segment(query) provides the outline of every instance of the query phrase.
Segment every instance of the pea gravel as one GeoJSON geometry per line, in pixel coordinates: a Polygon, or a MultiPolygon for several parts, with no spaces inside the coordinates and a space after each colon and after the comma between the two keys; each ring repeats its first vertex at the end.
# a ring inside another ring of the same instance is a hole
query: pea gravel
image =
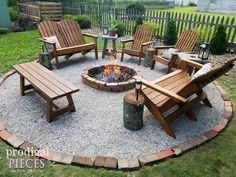
{"type": "MultiPolygon", "coordinates": [[[[224,105],[220,94],[213,84],[208,85],[205,89],[214,108],[209,108],[200,104],[193,110],[199,121],[193,122],[182,116],[176,120],[171,125],[178,139],[174,139],[167,135],[146,108],[144,112],[144,125],[141,130],[133,132],[128,130],[123,127],[123,96],[129,92],[114,93],[96,90],[82,83],[81,76],[85,68],[92,66],[110,63],[112,60],[108,58],[104,59],[94,60],[94,53],[90,53],[86,56],[76,55],[70,60],[62,62],[60,71],[55,69],[53,71],[65,79],[74,84],[79,86],[80,92],[73,94],[74,101],[77,111],[73,113],[64,114],[50,124],[46,122],[46,114],[45,116],[46,105],[43,99],[33,92],[29,92],[22,98],[19,93],[19,75],[15,74],[7,79],[0,88],[0,121],[4,123],[9,131],[42,148],[48,148],[54,152],[62,152],[72,154],[78,154],[88,156],[109,156],[119,158],[131,158],[159,151],[186,141],[212,128],[218,122],[220,117],[223,113],[224,105]]],[[[166,67],[159,64],[156,65],[155,70],[137,65],[137,59],[126,57],[125,61],[121,64],[134,68],[141,75],[148,80],[151,80],[159,77],[165,75],[166,67]]],[[[56,104],[63,105],[67,103],[65,99],[59,99],[56,104]]],[[[115,63],[119,63],[118,59],[115,63]]]]}

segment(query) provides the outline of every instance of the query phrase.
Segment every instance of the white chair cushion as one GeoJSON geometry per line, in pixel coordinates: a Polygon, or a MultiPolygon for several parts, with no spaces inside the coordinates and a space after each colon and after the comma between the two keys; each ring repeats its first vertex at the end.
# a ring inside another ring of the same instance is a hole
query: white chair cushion
{"type": "Polygon", "coordinates": [[[195,74],[192,75],[192,80],[193,80],[205,74],[210,71],[211,71],[212,67],[211,63],[206,63],[208,64],[204,64],[202,68],[198,70],[195,74]]]}
{"type": "Polygon", "coordinates": [[[177,49],[171,48],[166,50],[165,50],[162,56],[164,58],[170,60],[172,57],[172,53],[175,53],[180,51],[177,49]]]}
{"type": "MultiPolygon", "coordinates": [[[[50,37],[44,37],[44,38],[47,42],[54,43],[56,44],[56,48],[58,49],[62,47],[61,46],[56,36],[52,36],[50,37]]],[[[53,47],[51,45],[47,44],[46,43],[46,47],[48,50],[49,51],[53,50],[53,47]]]]}

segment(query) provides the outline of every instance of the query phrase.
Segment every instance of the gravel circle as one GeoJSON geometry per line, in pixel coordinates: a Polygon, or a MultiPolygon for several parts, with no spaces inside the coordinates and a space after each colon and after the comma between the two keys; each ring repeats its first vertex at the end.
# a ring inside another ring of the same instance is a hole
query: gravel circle
{"type": "MultiPolygon", "coordinates": [[[[84,69],[91,66],[100,65],[111,63],[120,63],[119,60],[113,61],[108,58],[104,59],[94,60],[94,53],[90,53],[86,56],[76,55],[70,60],[62,62],[61,70],[52,70],[65,79],[74,84],[79,86],[80,91],[72,95],[73,96],[77,112],[65,114],[60,116],[50,124],[46,122],[46,114],[45,116],[46,105],[43,99],[33,92],[29,92],[22,98],[19,93],[19,75],[15,74],[7,79],[0,88],[0,99],[1,103],[0,112],[0,121],[4,123],[9,131],[34,144],[42,148],[48,148],[53,152],[62,152],[75,155],[76,154],[93,157],[98,156],[109,156],[119,158],[134,158],[138,156],[152,153],[175,146],[207,131],[217,124],[224,110],[224,104],[221,95],[214,85],[210,84],[204,89],[208,96],[214,108],[209,108],[200,104],[194,108],[194,112],[199,121],[193,122],[182,116],[171,124],[177,138],[175,139],[167,135],[146,108],[144,112],[144,125],[141,130],[132,132],[123,127],[123,99],[124,95],[131,91],[119,93],[100,91],[92,88],[82,83],[81,75],[84,69]]],[[[137,65],[137,59],[126,57],[125,61],[121,64],[134,68],[142,76],[148,80],[152,80],[165,75],[166,67],[158,63],[153,71],[146,67],[137,65]]],[[[57,101],[57,105],[66,105],[66,99],[61,99],[57,101]]],[[[101,52],[98,57],[101,58],[101,52]]]]}

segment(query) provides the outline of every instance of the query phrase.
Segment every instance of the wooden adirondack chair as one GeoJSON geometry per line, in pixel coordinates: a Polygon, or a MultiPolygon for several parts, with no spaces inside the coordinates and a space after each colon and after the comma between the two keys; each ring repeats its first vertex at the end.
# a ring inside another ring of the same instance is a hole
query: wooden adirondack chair
{"type": "Polygon", "coordinates": [[[155,65],[156,62],[160,62],[160,63],[168,66],[167,74],[168,73],[170,72],[172,67],[175,68],[177,68],[178,64],[178,59],[173,57],[169,60],[170,59],[166,59],[161,56],[158,56],[158,55],[158,51],[161,50],[172,48],[178,49],[179,52],[192,52],[195,46],[198,39],[198,35],[195,31],[191,30],[189,31],[185,31],[181,34],[176,43],[174,46],[157,46],[156,49],[156,53],[157,55],[154,55],[152,64],[151,69],[154,69],[155,65]]]}
{"type": "Polygon", "coordinates": [[[95,58],[98,59],[97,46],[97,36],[89,34],[83,33],[82,32],[80,27],[78,23],[75,21],[71,19],[65,19],[57,23],[50,20],[46,20],[42,22],[38,25],[39,32],[44,43],[44,44],[48,44],[53,46],[52,57],[55,57],[56,63],[57,68],[59,69],[60,67],[58,59],[59,56],[66,56],[65,58],[67,59],[76,53],[82,52],[82,54],[86,54],[89,51],[94,49],[95,51],[95,58]],[[51,36],[56,36],[61,46],[61,48],[57,49],[55,43],[51,43],[44,40],[45,37],[49,37],[51,36]],[[87,44],[86,45],[85,41],[84,36],[88,36],[93,38],[95,42],[87,44]]]}
{"type": "Polygon", "coordinates": [[[191,120],[197,121],[195,117],[191,110],[195,106],[202,101],[206,106],[213,107],[207,97],[207,94],[203,91],[203,87],[210,83],[227,72],[234,66],[233,62],[236,61],[236,58],[233,58],[226,63],[222,66],[212,70],[205,74],[193,80],[191,78],[189,74],[198,69],[202,67],[202,65],[194,62],[193,61],[181,60],[179,66],[177,70],[169,74],[157,79],[152,81],[148,81],[142,78],[135,76],[134,78],[142,81],[144,86],[143,85],[141,93],[145,98],[145,104],[164,130],[166,131],[166,133],[176,139],[176,137],[173,131],[170,126],[170,124],[174,119],[178,118],[182,114],[184,114],[191,120]],[[179,108],[174,111],[165,117],[163,113],[176,106],[179,108]],[[187,98],[196,94],[196,97],[191,100],[187,98]]]}
{"type": "Polygon", "coordinates": [[[120,41],[123,43],[123,47],[122,52],[121,61],[123,61],[124,55],[124,53],[128,54],[128,55],[140,57],[139,58],[138,66],[139,65],[141,64],[141,58],[145,56],[145,53],[148,47],[152,42],[151,40],[153,35],[153,31],[154,31],[152,27],[146,24],[142,24],[144,25],[138,25],[133,39],[126,40],[120,41]],[[129,49],[125,48],[125,44],[129,42],[133,42],[131,48],[129,49]]]}

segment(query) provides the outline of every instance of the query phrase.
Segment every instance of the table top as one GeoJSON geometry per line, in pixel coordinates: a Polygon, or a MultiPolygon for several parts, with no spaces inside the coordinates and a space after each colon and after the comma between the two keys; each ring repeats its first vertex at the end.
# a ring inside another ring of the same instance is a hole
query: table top
{"type": "Polygon", "coordinates": [[[117,39],[118,37],[117,33],[116,36],[102,35],[101,34],[101,38],[106,39],[117,39]]]}
{"type": "Polygon", "coordinates": [[[188,60],[189,60],[197,62],[202,64],[209,63],[209,60],[203,60],[197,56],[199,55],[197,54],[192,54],[180,52],[179,54],[178,52],[178,56],[179,58],[185,60],[183,59],[188,60]]]}

